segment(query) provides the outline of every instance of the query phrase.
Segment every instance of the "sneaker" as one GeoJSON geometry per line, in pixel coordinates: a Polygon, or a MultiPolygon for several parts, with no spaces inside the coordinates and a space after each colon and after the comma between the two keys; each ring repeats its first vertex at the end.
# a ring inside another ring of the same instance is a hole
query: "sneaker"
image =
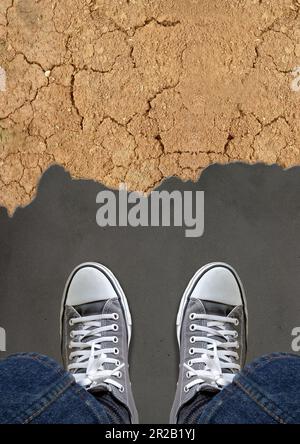
{"type": "Polygon", "coordinates": [[[138,423],[138,417],[132,393],[128,367],[128,352],[131,336],[132,321],[126,297],[118,281],[111,271],[102,265],[95,263],[85,263],[77,267],[71,274],[66,285],[62,302],[61,321],[61,337],[62,355],[65,369],[72,373],[77,383],[93,394],[103,392],[110,392],[121,403],[127,408],[130,414],[132,423],[138,423]]]}
{"type": "Polygon", "coordinates": [[[190,282],[181,300],[176,323],[180,354],[179,377],[175,398],[170,417],[170,423],[175,424],[178,420],[178,415],[182,407],[191,401],[199,391],[217,392],[227,385],[231,383],[234,377],[245,364],[247,345],[247,312],[245,294],[239,277],[233,268],[226,264],[220,263],[211,263],[198,270],[190,282]]]}

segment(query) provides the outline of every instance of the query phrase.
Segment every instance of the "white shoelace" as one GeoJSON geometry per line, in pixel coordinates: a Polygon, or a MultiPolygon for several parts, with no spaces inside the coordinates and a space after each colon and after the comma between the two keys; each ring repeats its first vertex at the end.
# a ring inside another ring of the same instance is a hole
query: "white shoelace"
{"type": "Polygon", "coordinates": [[[106,314],[73,318],[69,320],[70,325],[78,324],[82,324],[81,328],[70,332],[71,340],[69,344],[69,348],[77,350],[70,353],[69,357],[70,361],[77,359],[76,362],[69,364],[68,369],[73,375],[77,383],[86,388],[92,388],[102,383],[110,384],[118,388],[120,392],[124,392],[124,388],[115,378],[122,378],[121,369],[125,366],[118,359],[107,356],[113,354],[118,356],[119,350],[117,347],[103,348],[101,344],[109,342],[116,344],[118,340],[117,336],[109,335],[109,331],[117,331],[119,326],[115,323],[102,326],[101,321],[106,320],[116,321],[120,318],[116,312],[111,314],[106,314]],[[114,369],[107,369],[107,364],[114,364],[114,369]],[[93,338],[88,341],[88,337],[93,338]]]}
{"type": "Polygon", "coordinates": [[[213,315],[191,313],[190,320],[207,320],[206,326],[201,326],[193,323],[189,326],[191,331],[196,331],[205,332],[207,336],[191,336],[191,343],[201,342],[207,344],[207,348],[190,348],[189,353],[192,355],[199,354],[202,356],[188,360],[188,364],[184,363],[184,366],[187,370],[186,377],[193,380],[184,387],[184,391],[187,392],[193,387],[200,384],[207,383],[217,388],[221,388],[231,383],[237,371],[240,371],[240,365],[232,361],[239,359],[239,354],[231,349],[238,349],[239,345],[238,341],[231,341],[239,336],[235,330],[226,329],[225,324],[231,324],[238,325],[238,319],[213,315]],[[198,370],[192,367],[196,364],[204,364],[204,369],[198,370]],[[230,371],[224,373],[224,369],[230,371]],[[222,341],[217,339],[216,338],[222,339],[222,341]]]}

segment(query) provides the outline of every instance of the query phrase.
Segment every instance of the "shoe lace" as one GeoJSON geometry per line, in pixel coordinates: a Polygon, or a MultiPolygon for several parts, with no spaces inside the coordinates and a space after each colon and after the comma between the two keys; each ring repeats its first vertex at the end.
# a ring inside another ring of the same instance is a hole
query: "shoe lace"
{"type": "Polygon", "coordinates": [[[238,337],[238,333],[233,329],[226,328],[226,324],[232,324],[237,326],[239,322],[236,318],[223,317],[214,315],[200,314],[191,313],[190,320],[206,320],[206,325],[198,325],[193,323],[189,326],[191,331],[199,331],[205,333],[205,336],[192,336],[190,339],[192,343],[200,342],[206,344],[206,348],[198,348],[194,347],[189,350],[190,355],[200,354],[201,356],[189,360],[184,366],[187,370],[186,377],[193,380],[184,386],[184,391],[188,392],[192,387],[206,383],[218,388],[222,388],[232,382],[236,372],[240,370],[240,365],[232,360],[239,360],[239,354],[233,349],[238,349],[239,345],[238,341],[232,341],[238,337]],[[198,363],[201,368],[197,369],[193,366],[198,363]]]}
{"type": "Polygon", "coordinates": [[[115,378],[122,378],[121,369],[125,366],[119,360],[109,355],[118,355],[119,351],[118,347],[102,348],[102,343],[117,343],[118,339],[115,335],[110,335],[109,331],[118,331],[118,324],[112,322],[107,325],[102,325],[103,320],[117,321],[120,318],[116,312],[111,314],[105,314],[81,317],[73,318],[69,321],[70,325],[80,324],[80,328],[70,331],[70,338],[69,349],[77,349],[69,354],[69,360],[74,361],[68,365],[68,369],[73,375],[77,383],[86,388],[92,388],[102,383],[110,384],[116,387],[120,392],[124,392],[124,388],[115,378]],[[108,363],[112,368],[107,368],[108,363]]]}

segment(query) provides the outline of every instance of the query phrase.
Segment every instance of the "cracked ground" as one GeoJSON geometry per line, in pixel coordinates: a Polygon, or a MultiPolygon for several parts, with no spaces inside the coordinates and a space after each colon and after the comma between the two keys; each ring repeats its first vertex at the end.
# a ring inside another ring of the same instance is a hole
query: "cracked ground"
{"type": "Polygon", "coordinates": [[[76,178],[94,179],[114,188],[123,182],[132,190],[149,191],[164,178],[173,175],[186,179],[196,180],[203,169],[213,162],[224,163],[235,161],[277,163],[284,168],[300,163],[300,88],[291,88],[293,70],[300,65],[300,1],[291,0],[20,0],[0,0],[0,66],[6,71],[6,90],[0,92],[0,206],[6,207],[11,215],[18,206],[28,204],[34,196],[40,176],[51,164],[61,164],[76,178]]]}

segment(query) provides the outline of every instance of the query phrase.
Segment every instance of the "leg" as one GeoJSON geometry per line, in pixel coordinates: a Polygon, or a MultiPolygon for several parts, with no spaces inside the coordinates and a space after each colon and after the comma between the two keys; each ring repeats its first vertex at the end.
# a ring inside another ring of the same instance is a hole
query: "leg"
{"type": "Polygon", "coordinates": [[[197,397],[193,404],[182,411],[183,416],[179,420],[202,424],[206,423],[225,424],[274,424],[278,423],[285,424],[300,424],[300,356],[281,353],[274,353],[258,359],[246,367],[234,378],[233,383],[227,386],[207,403],[203,405],[197,404],[197,397]]]}
{"type": "Polygon", "coordinates": [[[57,423],[72,424],[87,423],[94,424],[125,423],[129,421],[128,409],[106,396],[103,400],[97,399],[76,383],[72,375],[61,368],[56,362],[49,358],[35,353],[21,353],[0,361],[0,423],[37,423],[52,424],[57,423]]]}

